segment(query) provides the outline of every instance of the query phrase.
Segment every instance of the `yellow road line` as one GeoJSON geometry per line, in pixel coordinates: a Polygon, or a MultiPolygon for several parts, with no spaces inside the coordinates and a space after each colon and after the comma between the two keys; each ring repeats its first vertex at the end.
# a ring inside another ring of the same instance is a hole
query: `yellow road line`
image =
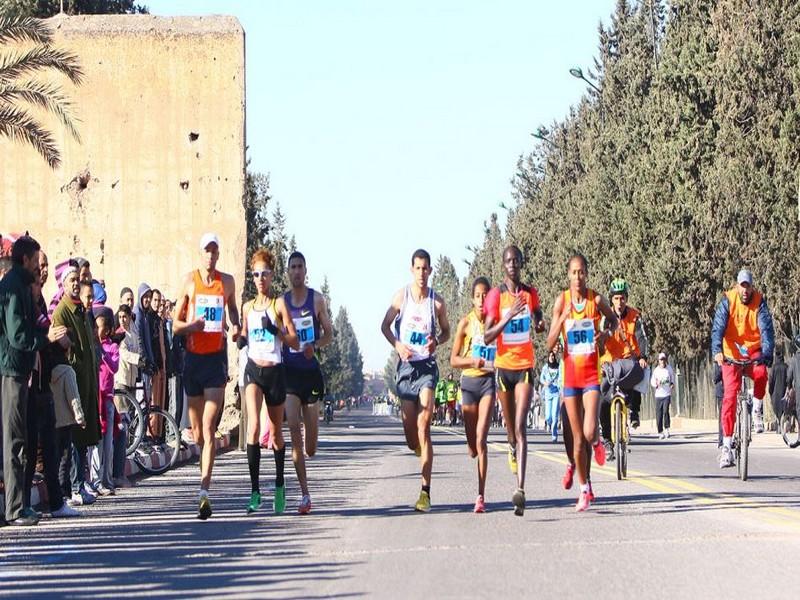
{"type": "MultiPolygon", "coordinates": [[[[763,502],[745,498],[726,492],[715,492],[691,482],[674,477],[657,476],[634,470],[629,470],[626,480],[657,492],[669,494],[691,494],[695,496],[688,498],[694,503],[703,505],[720,504],[725,508],[744,511],[748,514],[770,524],[800,530],[800,511],[790,508],[770,506],[763,502]]],[[[560,452],[536,450],[533,454],[542,459],[564,465],[568,463],[566,456],[560,452]]],[[[593,470],[616,478],[616,468],[593,465],[593,470]]],[[[465,439],[466,435],[461,432],[434,426],[437,431],[445,432],[465,439]]],[[[490,442],[489,447],[505,453],[508,449],[506,445],[490,442]]]]}

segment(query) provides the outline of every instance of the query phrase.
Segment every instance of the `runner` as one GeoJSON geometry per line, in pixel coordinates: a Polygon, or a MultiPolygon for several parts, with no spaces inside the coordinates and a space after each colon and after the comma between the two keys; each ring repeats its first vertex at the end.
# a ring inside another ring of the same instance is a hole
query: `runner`
{"type": "Polygon", "coordinates": [[[495,362],[497,373],[498,396],[503,409],[509,445],[508,458],[511,471],[517,475],[517,488],[511,497],[516,516],[523,516],[525,508],[525,495],[524,491],[527,456],[527,419],[535,377],[533,371],[535,362],[531,326],[533,320],[537,332],[544,332],[544,321],[537,290],[520,282],[520,275],[523,259],[520,249],[515,246],[509,246],[503,251],[504,281],[499,288],[492,289],[485,299],[484,310],[486,317],[484,342],[491,345],[497,339],[497,354],[495,362]]]}
{"type": "Polygon", "coordinates": [[[484,344],[484,318],[483,310],[485,298],[491,287],[489,281],[484,277],[479,277],[473,282],[472,289],[473,310],[460,320],[451,352],[450,363],[453,368],[462,369],[461,385],[462,411],[470,458],[477,458],[478,480],[478,494],[474,508],[474,513],[484,513],[486,509],[484,497],[488,463],[487,438],[494,406],[495,387],[493,362],[496,354],[496,346],[484,344]]]}
{"type": "Polygon", "coordinates": [[[310,457],[315,455],[318,441],[319,401],[324,395],[324,380],[315,351],[328,345],[332,341],[333,330],[324,296],[307,287],[305,282],[307,273],[305,256],[299,252],[293,252],[288,259],[288,267],[291,290],[284,295],[284,301],[299,337],[299,351],[284,345],[283,357],[286,368],[286,409],[292,444],[292,456],[302,495],[298,510],[301,515],[310,512],[312,505],[307,483],[302,426],[305,428],[305,453],[310,457]]]}
{"type": "Polygon", "coordinates": [[[712,350],[714,361],[721,367],[724,389],[721,413],[723,432],[723,446],[719,461],[720,468],[735,466],[731,445],[736,416],[736,404],[743,374],[753,379],[753,419],[755,432],[763,431],[761,412],[768,382],[767,366],[771,366],[775,344],[773,321],[764,295],[754,289],[752,273],[743,269],[738,273],[736,286],[725,292],[716,309],[712,327],[712,350]],[[745,367],[732,361],[749,362],[745,367]]]}
{"type": "MultiPolygon", "coordinates": [[[[563,399],[568,418],[564,426],[566,440],[567,422],[571,431],[573,443],[572,459],[576,466],[581,489],[576,508],[579,512],[586,510],[594,497],[589,478],[589,445],[593,447],[596,462],[602,466],[605,462],[605,449],[599,439],[597,426],[600,389],[598,351],[609,331],[617,330],[618,322],[613,312],[603,297],[587,287],[588,263],[583,255],[577,254],[571,257],[568,264],[569,289],[558,296],[554,304],[551,326],[547,341],[547,351],[552,351],[562,337],[564,347],[563,352],[563,399]],[[606,330],[599,332],[600,319],[606,317],[606,330]]],[[[571,487],[571,475],[569,470],[563,481],[565,487],[571,487]]]]}
{"type": "Polygon", "coordinates": [[[208,519],[212,513],[211,503],[208,496],[215,456],[215,436],[217,416],[223,404],[225,386],[227,382],[227,358],[225,346],[224,322],[226,313],[230,328],[231,341],[237,341],[240,333],[239,313],[236,304],[235,282],[231,275],[220,272],[216,268],[219,257],[219,239],[214,233],[205,233],[200,240],[201,267],[186,276],[178,301],[173,327],[175,335],[187,336],[183,381],[188,400],[193,439],[201,448],[200,466],[201,476],[198,517],[203,520],[208,519]]]}
{"type": "Polygon", "coordinates": [[[438,369],[434,355],[436,347],[449,339],[450,331],[444,300],[427,285],[431,272],[431,260],[428,251],[420,249],[412,255],[411,270],[413,282],[396,293],[381,325],[381,332],[399,355],[396,378],[397,393],[401,400],[402,421],[407,444],[421,459],[422,488],[414,509],[421,512],[430,512],[430,488],[433,458],[430,430],[434,406],[434,391],[438,378],[438,369]],[[438,339],[436,335],[437,320],[440,331],[438,339]]]}
{"type": "MultiPolygon", "coordinates": [[[[605,351],[600,359],[600,364],[626,361],[630,365],[623,370],[631,373],[630,383],[635,384],[641,381],[647,365],[646,357],[649,351],[648,342],[644,329],[640,311],[628,305],[629,285],[624,279],[618,278],[612,281],[609,292],[612,308],[620,324],[619,328],[605,340],[605,351]],[[638,369],[631,362],[638,361],[638,369]],[[641,377],[638,373],[641,368],[641,377]]],[[[614,460],[613,447],[611,440],[611,399],[614,392],[607,384],[600,387],[604,393],[601,399],[600,414],[601,433],[605,444],[607,459],[614,460]]],[[[624,389],[630,409],[630,424],[633,429],[637,429],[640,424],[641,393],[629,384],[624,389]]]]}
{"type": "Polygon", "coordinates": [[[239,347],[248,346],[248,359],[245,368],[245,396],[247,411],[247,454],[251,485],[251,497],[247,509],[248,514],[255,512],[262,504],[260,489],[260,417],[262,400],[266,403],[272,448],[276,467],[275,490],[272,509],[276,515],[285,511],[285,444],[282,433],[286,395],[286,377],[283,362],[282,346],[287,345],[297,351],[300,347],[296,330],[283,297],[271,298],[269,294],[275,265],[275,258],[267,249],[259,249],[251,258],[251,272],[257,291],[256,298],[243,305],[243,320],[246,325],[246,337],[240,338],[239,347]]]}

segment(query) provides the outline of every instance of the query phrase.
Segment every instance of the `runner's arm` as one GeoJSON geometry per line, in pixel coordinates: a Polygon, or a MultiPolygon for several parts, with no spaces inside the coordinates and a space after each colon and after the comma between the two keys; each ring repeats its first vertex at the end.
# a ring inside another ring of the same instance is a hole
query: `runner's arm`
{"type": "Polygon", "coordinates": [[[232,328],[231,335],[231,340],[235,342],[241,333],[241,321],[237,306],[235,281],[232,275],[225,275],[223,281],[225,292],[225,299],[227,310],[228,320],[232,328]]]}
{"type": "Polygon", "coordinates": [[[407,361],[411,354],[410,348],[398,340],[395,336],[392,330],[392,325],[399,314],[402,304],[404,290],[400,290],[394,296],[391,304],[384,317],[381,327],[381,331],[391,346],[396,350],[403,361],[407,361]]]}
{"type": "Polygon", "coordinates": [[[444,300],[438,294],[434,294],[434,308],[440,331],[439,337],[434,339],[436,346],[446,343],[450,338],[450,325],[448,320],[446,306],[444,300]]]}
{"type": "Polygon", "coordinates": [[[317,349],[322,348],[330,344],[333,338],[333,329],[325,297],[321,294],[315,294],[314,297],[315,310],[323,330],[323,334],[320,338],[313,346],[317,349]]]}
{"type": "MultiPolygon", "coordinates": [[[[237,348],[241,349],[248,345],[249,341],[248,338],[248,334],[246,329],[241,331],[241,332],[237,340],[237,348]]],[[[242,322],[245,323],[247,322],[247,317],[250,310],[254,301],[250,299],[250,301],[245,302],[242,308],[242,322]]]]}
{"type": "Polygon", "coordinates": [[[600,333],[603,339],[604,339],[606,335],[618,329],[620,325],[619,319],[603,296],[599,294],[597,296],[597,305],[600,312],[605,318],[605,331],[600,333]]]}
{"type": "Polygon", "coordinates": [[[288,309],[282,297],[276,299],[276,311],[281,322],[278,327],[278,333],[275,335],[285,344],[295,350],[299,350],[300,346],[299,340],[294,323],[289,314],[288,309]]]}
{"type": "Polygon", "coordinates": [[[550,329],[547,337],[546,346],[548,352],[553,351],[557,344],[564,322],[568,315],[568,311],[565,310],[563,293],[559,295],[554,304],[551,321],[550,329]]]}
{"type": "Polygon", "coordinates": [[[450,365],[454,368],[462,369],[471,368],[481,368],[482,359],[475,359],[470,356],[466,357],[461,356],[462,351],[465,338],[465,332],[468,321],[466,317],[460,320],[458,324],[450,356],[450,365]]]}
{"type": "Polygon", "coordinates": [[[499,304],[500,306],[500,296],[499,291],[495,288],[488,293],[484,306],[485,308],[485,327],[484,340],[486,344],[490,344],[494,342],[512,318],[521,312],[525,307],[525,302],[518,296],[514,304],[504,317],[500,317],[499,304]]]}
{"type": "MultiPolygon", "coordinates": [[[[173,335],[186,335],[191,333],[203,331],[205,326],[205,318],[200,318],[189,321],[190,315],[188,313],[189,298],[193,291],[193,284],[191,275],[187,275],[184,282],[176,307],[175,314],[175,318],[173,322],[173,335]]],[[[139,352],[143,352],[141,346],[139,352]]]]}

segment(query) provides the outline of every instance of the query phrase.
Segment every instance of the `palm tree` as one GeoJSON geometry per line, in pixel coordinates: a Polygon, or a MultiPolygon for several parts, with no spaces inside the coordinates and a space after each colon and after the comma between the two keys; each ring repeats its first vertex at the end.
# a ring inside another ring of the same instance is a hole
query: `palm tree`
{"type": "Polygon", "coordinates": [[[35,76],[45,71],[53,71],[63,74],[74,84],[81,84],[84,74],[77,58],[74,54],[52,47],[53,32],[43,21],[31,18],[11,19],[0,17],[0,136],[32,145],[53,169],[61,165],[61,155],[52,134],[30,110],[35,107],[56,116],[74,139],[81,141],[75,125],[77,120],[73,115],[73,105],[63,93],[59,85],[35,80],[35,76]],[[33,44],[27,50],[23,44],[33,44]]]}

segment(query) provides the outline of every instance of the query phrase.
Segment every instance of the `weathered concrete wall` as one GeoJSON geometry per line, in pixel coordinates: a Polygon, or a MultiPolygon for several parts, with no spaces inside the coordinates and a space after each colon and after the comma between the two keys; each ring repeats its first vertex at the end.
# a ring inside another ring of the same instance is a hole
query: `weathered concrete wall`
{"type": "MultiPolygon", "coordinates": [[[[79,55],[87,80],[77,88],[65,80],[64,89],[76,105],[82,144],[67,136],[56,119],[48,118],[45,125],[56,134],[63,156],[62,167],[54,171],[29,147],[0,138],[0,231],[29,231],[44,245],[52,264],[71,255],[85,256],[91,261],[95,277],[105,279],[111,305],[115,306],[121,286],[136,288],[142,280],[165,291],[169,298],[176,297],[183,274],[196,266],[200,234],[214,230],[222,238],[220,269],[234,274],[241,291],[247,234],[242,201],[245,180],[245,68],[244,31],[236,18],[219,16],[166,18],[146,15],[58,17],[48,20],[56,33],[56,44],[79,55]]],[[[48,297],[56,289],[53,280],[47,286],[48,297]]]]}

